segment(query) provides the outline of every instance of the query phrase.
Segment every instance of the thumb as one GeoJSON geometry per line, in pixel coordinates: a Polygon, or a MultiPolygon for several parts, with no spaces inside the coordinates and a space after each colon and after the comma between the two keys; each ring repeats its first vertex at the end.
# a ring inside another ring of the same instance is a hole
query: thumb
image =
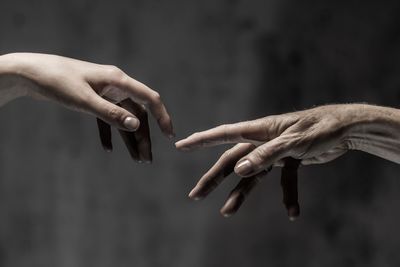
{"type": "Polygon", "coordinates": [[[289,153],[293,146],[292,140],[288,140],[288,136],[280,136],[258,147],[244,157],[240,160],[238,162],[235,167],[235,173],[240,176],[244,177],[248,177],[252,176],[273,165],[277,161],[285,157],[289,156],[288,152],[289,153]]]}
{"type": "Polygon", "coordinates": [[[122,130],[129,131],[135,131],[140,127],[140,122],[137,117],[125,109],[119,106],[108,101],[97,95],[89,100],[88,107],[88,111],[97,117],[101,118],[101,119],[109,124],[122,130]]]}

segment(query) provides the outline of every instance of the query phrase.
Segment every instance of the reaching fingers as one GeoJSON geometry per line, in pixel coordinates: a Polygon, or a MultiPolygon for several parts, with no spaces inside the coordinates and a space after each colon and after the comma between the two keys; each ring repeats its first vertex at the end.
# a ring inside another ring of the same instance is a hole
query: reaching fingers
{"type": "Polygon", "coordinates": [[[287,210],[288,216],[291,221],[293,221],[297,219],[300,213],[300,209],[298,201],[298,168],[300,164],[301,160],[296,159],[288,157],[284,159],[284,165],[281,171],[281,183],[283,194],[283,202],[287,210]]]}
{"type": "Polygon", "coordinates": [[[244,179],[244,178],[240,181],[238,185],[232,190],[226,202],[222,208],[221,207],[220,213],[225,217],[229,217],[235,214],[239,209],[244,202],[247,197],[250,193],[261,180],[272,168],[270,168],[267,170],[259,173],[252,177],[244,179]]]}
{"type": "Polygon", "coordinates": [[[275,162],[279,162],[279,160],[289,155],[296,143],[291,136],[282,135],[258,147],[251,152],[240,160],[235,167],[235,173],[243,177],[250,177],[260,172],[269,166],[273,166],[275,162]]]}
{"type": "Polygon", "coordinates": [[[261,120],[254,120],[256,121],[242,122],[234,124],[229,124],[223,125],[204,131],[192,134],[192,135],[184,139],[179,141],[175,144],[178,149],[183,150],[191,150],[199,148],[208,147],[214,146],[222,144],[235,143],[252,143],[257,144],[261,141],[264,141],[267,136],[265,134],[265,130],[263,126],[264,125],[261,120]]]}
{"type": "Polygon", "coordinates": [[[139,128],[140,122],[137,117],[125,109],[118,106],[106,100],[94,93],[87,102],[87,110],[105,122],[122,130],[129,131],[135,131],[139,128]]]}
{"type": "Polygon", "coordinates": [[[111,66],[107,66],[105,69],[107,73],[107,82],[111,85],[115,86],[126,92],[132,99],[141,103],[148,105],[152,114],[156,119],[162,132],[169,137],[173,137],[175,135],[174,132],[171,118],[164,105],[159,94],[142,83],[130,77],[121,70],[116,67],[111,66]]]}
{"type": "Polygon", "coordinates": [[[100,139],[104,150],[108,152],[111,152],[113,148],[112,144],[112,140],[111,127],[109,124],[98,118],[97,119],[97,123],[100,139]]]}
{"type": "Polygon", "coordinates": [[[203,175],[196,185],[189,194],[190,198],[197,200],[201,199],[205,197],[211,192],[229,175],[233,172],[236,162],[242,157],[252,151],[255,147],[254,145],[246,143],[241,143],[226,151],[219,159],[215,164],[207,173],[203,175]]]}
{"type": "MultiPolygon", "coordinates": [[[[132,158],[133,159],[138,162],[151,162],[152,160],[150,133],[147,113],[144,107],[128,99],[123,101],[119,104],[116,105],[119,106],[135,115],[141,122],[139,128],[134,132],[126,131],[119,129],[119,132],[132,158]]],[[[109,124],[98,118],[97,121],[101,141],[103,148],[107,151],[112,151],[112,147],[111,128],[109,124]]]]}
{"type": "Polygon", "coordinates": [[[141,122],[140,126],[138,130],[134,132],[129,132],[119,131],[133,159],[141,162],[145,162],[149,163],[152,162],[151,140],[150,135],[150,131],[148,121],[148,116],[145,108],[138,104],[128,99],[121,102],[121,106],[134,114],[138,117],[141,122]]]}

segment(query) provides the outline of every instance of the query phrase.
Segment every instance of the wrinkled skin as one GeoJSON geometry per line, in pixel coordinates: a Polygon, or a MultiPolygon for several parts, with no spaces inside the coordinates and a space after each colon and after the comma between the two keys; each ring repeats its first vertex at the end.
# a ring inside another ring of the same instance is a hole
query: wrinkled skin
{"type": "Polygon", "coordinates": [[[226,151],[215,164],[199,181],[188,196],[194,199],[201,199],[205,197],[221,183],[229,174],[234,172],[243,178],[238,185],[232,192],[221,211],[222,215],[229,216],[235,213],[251,190],[269,170],[273,166],[283,167],[281,184],[284,194],[283,198],[290,219],[295,219],[299,213],[299,209],[297,201],[297,169],[300,163],[303,165],[320,164],[334,160],[350,150],[355,149],[370,153],[395,162],[400,163],[400,110],[390,108],[359,104],[344,104],[323,106],[307,110],[262,118],[257,120],[219,126],[209,130],[193,134],[187,138],[176,143],[177,148],[184,151],[230,143],[237,144],[232,148],[226,151]]]}
{"type": "Polygon", "coordinates": [[[111,134],[111,126],[117,127],[133,159],[143,163],[152,161],[150,135],[147,111],[149,109],[163,133],[169,137],[174,136],[171,119],[158,93],[130,77],[121,70],[114,66],[96,64],[68,58],[52,55],[28,53],[15,53],[0,56],[0,104],[4,104],[18,97],[25,96],[30,96],[36,99],[52,101],[76,111],[88,113],[98,118],[98,126],[103,147],[108,151],[112,151],[111,134]]]}
{"type": "MultiPolygon", "coordinates": [[[[299,215],[297,180],[297,170],[300,164],[305,165],[326,163],[339,157],[350,150],[360,150],[400,164],[400,113],[398,109],[361,104],[344,104],[323,106],[307,110],[266,117],[252,121],[220,126],[213,129],[198,133],[176,143],[178,149],[189,150],[234,142],[234,147],[225,152],[212,168],[202,178],[188,196],[195,199],[204,198],[230,174],[234,172],[243,178],[231,193],[221,212],[225,217],[235,213],[252,190],[274,165],[283,167],[281,183],[283,192],[283,201],[292,220],[299,215]]],[[[55,102],[73,110],[88,113],[96,117],[103,147],[108,151],[112,151],[111,132],[111,125],[118,129],[133,159],[140,162],[152,162],[150,132],[148,122],[148,109],[157,121],[162,132],[169,137],[174,136],[171,119],[158,93],[141,83],[133,79],[116,67],[91,63],[53,55],[25,53],[15,53],[0,56],[0,106],[5,104],[19,97],[28,96],[38,99],[55,102]]]]}

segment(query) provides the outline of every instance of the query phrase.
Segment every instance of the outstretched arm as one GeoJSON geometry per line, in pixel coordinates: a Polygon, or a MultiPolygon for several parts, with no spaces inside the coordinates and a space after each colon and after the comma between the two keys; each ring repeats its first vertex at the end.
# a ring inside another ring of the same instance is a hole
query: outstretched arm
{"type": "Polygon", "coordinates": [[[142,161],[151,161],[151,148],[147,117],[147,108],[156,119],[162,132],[168,136],[174,136],[171,119],[158,93],[130,77],[117,67],[113,66],[96,64],[59,56],[42,54],[26,53],[15,53],[0,56],[0,106],[20,96],[30,96],[36,99],[53,101],[73,110],[88,113],[101,119],[99,126],[102,143],[105,149],[111,150],[111,132],[109,124],[119,129],[134,159],[142,161]]]}
{"type": "MultiPolygon", "coordinates": [[[[200,198],[205,196],[221,182],[226,176],[223,171],[227,166],[231,166],[235,173],[240,176],[253,179],[264,173],[266,168],[273,166],[283,166],[285,159],[292,158],[300,160],[303,165],[324,163],[335,159],[350,150],[360,150],[400,164],[400,110],[392,108],[361,104],[343,104],[322,106],[307,110],[262,118],[257,120],[224,125],[202,132],[196,133],[176,143],[177,149],[188,150],[230,143],[239,143],[234,147],[227,151],[208,173],[204,175],[189,196],[193,198],[200,198]]],[[[284,185],[284,192],[298,192],[291,190],[286,190],[284,185]]]]}

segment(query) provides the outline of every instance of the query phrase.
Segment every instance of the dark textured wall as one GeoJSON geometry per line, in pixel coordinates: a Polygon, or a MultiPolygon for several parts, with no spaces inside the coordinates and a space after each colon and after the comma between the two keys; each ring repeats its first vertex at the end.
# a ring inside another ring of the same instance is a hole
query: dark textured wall
{"type": "MultiPolygon", "coordinates": [[[[400,185],[398,165],[364,154],[352,152],[329,164],[302,168],[300,175],[301,219],[293,224],[288,221],[282,205],[278,170],[273,171],[246,202],[239,214],[227,221],[217,213],[227,194],[238,179],[233,177],[202,203],[192,203],[185,196],[202,173],[213,163],[222,149],[211,149],[189,154],[178,153],[152,122],[155,161],[153,165],[133,164],[119,139],[113,154],[105,154],[100,147],[93,118],[65,110],[55,105],[22,99],[0,109],[0,266],[55,266],[62,267],[97,266],[182,266],[186,267],[221,266],[399,266],[400,185]]],[[[400,1],[344,1],[246,0],[206,1],[184,0],[169,1],[37,0],[1,0],[0,5],[0,53],[23,51],[54,53],[96,62],[117,65],[136,78],[148,84],[160,92],[173,115],[178,137],[219,124],[301,109],[320,104],[342,102],[366,102],[397,107],[400,100],[400,1]]]]}

